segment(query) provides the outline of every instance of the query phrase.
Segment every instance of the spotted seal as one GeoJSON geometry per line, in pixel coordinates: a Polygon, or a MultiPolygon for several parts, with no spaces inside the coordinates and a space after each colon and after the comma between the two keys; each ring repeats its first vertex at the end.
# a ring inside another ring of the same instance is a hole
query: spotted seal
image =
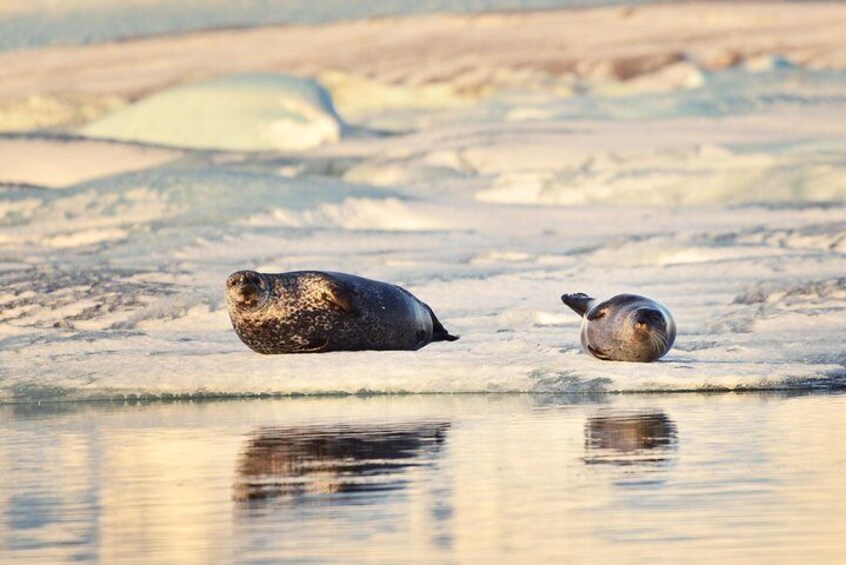
{"type": "Polygon", "coordinates": [[[231,321],[238,336],[250,349],[263,354],[366,350],[416,350],[434,341],[453,341],[459,338],[448,333],[429,306],[400,286],[338,272],[304,271],[270,274],[246,270],[234,273],[226,280],[226,296],[231,321]]]}
{"type": "Polygon", "coordinates": [[[630,294],[620,294],[602,302],[582,293],[561,295],[562,301],[583,318],[581,329],[581,342],[584,350],[595,358],[606,360],[645,362],[655,361],[667,353],[673,345],[676,334],[676,326],[670,311],[663,305],[653,300],[642,296],[630,294]]]}

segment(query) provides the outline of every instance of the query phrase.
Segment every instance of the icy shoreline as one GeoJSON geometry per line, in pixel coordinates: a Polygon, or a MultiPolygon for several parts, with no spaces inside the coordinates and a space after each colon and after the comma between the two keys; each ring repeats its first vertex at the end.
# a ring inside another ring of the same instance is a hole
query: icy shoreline
{"type": "MultiPolygon", "coordinates": [[[[716,16],[728,9],[720,4],[639,7],[625,17],[648,18],[669,31],[665,16],[717,15],[705,24],[745,30],[745,47],[727,35],[692,42],[685,60],[632,77],[561,74],[556,80],[536,82],[545,57],[514,83],[485,78],[492,91],[465,89],[468,73],[444,64],[442,51],[421,52],[422,32],[383,67],[365,57],[368,49],[341,54],[312,49],[331,33],[391,33],[381,20],[292,29],[287,36],[276,28],[221,32],[117,44],[0,55],[0,97],[67,94],[68,76],[76,77],[74,97],[120,97],[111,115],[137,111],[142,129],[148,113],[179,116],[179,88],[168,79],[219,58],[221,72],[248,72],[271,87],[242,100],[230,80],[192,81],[246,114],[207,135],[237,137],[248,149],[191,150],[188,136],[171,139],[170,147],[79,138],[75,118],[61,131],[0,135],[0,402],[134,397],[153,398],[243,395],[508,392],[560,393],[844,388],[846,363],[841,344],[846,316],[846,73],[837,48],[816,55],[800,47],[806,26],[820,24],[815,40],[824,43],[844,10],[831,4],[769,5],[770,19],[754,24],[764,8],[756,4],[732,5],[740,16],[730,25],[716,16]],[[303,269],[340,270],[403,285],[432,306],[460,342],[431,345],[418,352],[368,352],[266,357],[249,352],[233,333],[221,297],[226,275],[245,267],[274,272],[303,269]],[[559,302],[560,294],[581,291],[600,297],[628,291],[653,296],[670,306],[680,326],[676,346],[664,360],[651,364],[606,363],[579,352],[578,319],[559,302]],[[251,142],[280,116],[249,109],[287,100],[298,78],[267,73],[281,69],[322,76],[335,104],[352,133],[297,152],[254,151],[251,142]],[[294,69],[250,46],[267,39],[298,42],[304,66],[294,69]],[[783,25],[801,41],[765,47],[759,42],[783,25]],[[708,71],[703,53],[737,50],[742,56],[708,71]],[[153,105],[120,109],[127,100],[155,96],[153,105]],[[694,73],[699,82],[676,82],[675,72],[694,73]],[[564,92],[561,85],[589,84],[584,93],[564,92]],[[446,75],[436,84],[426,80],[440,64],[446,75]],[[750,68],[753,61],[772,63],[769,68],[750,68]]],[[[442,25],[454,50],[476,44],[479,68],[532,62],[528,48],[512,60],[489,43],[505,30],[546,41],[557,14],[426,16],[398,20],[421,31],[442,25]]],[[[606,8],[574,12],[575,22],[594,17],[611,39],[595,56],[616,61],[626,42],[612,35],[622,11],[606,8]]],[[[50,104],[25,107],[29,125],[57,118],[50,104]]],[[[675,48],[656,39],[646,49],[656,57],[675,48]]]]}

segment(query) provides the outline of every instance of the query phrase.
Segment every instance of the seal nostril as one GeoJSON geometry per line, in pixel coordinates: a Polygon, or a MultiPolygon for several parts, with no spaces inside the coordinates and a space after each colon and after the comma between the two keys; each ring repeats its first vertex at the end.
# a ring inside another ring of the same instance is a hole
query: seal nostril
{"type": "Polygon", "coordinates": [[[635,325],[639,327],[648,327],[659,328],[664,325],[664,319],[663,315],[659,310],[651,309],[640,309],[636,312],[635,319],[635,325]]]}

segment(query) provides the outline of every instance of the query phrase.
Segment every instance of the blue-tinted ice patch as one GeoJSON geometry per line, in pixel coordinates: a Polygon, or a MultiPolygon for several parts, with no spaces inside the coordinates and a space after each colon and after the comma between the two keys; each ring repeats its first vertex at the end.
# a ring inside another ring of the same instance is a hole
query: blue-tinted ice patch
{"type": "Polygon", "coordinates": [[[152,95],[83,127],[80,133],[92,137],[197,149],[256,151],[278,150],[299,151],[338,141],[345,131],[345,125],[335,110],[330,95],[319,83],[311,79],[282,74],[236,74],[173,88],[152,95]]]}

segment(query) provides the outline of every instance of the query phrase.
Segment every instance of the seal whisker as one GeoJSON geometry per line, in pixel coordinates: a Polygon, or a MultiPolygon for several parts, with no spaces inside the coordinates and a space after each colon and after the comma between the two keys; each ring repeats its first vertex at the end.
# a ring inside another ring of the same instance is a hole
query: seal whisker
{"type": "Polygon", "coordinates": [[[662,339],[661,336],[654,332],[650,330],[650,338],[654,348],[657,353],[659,354],[664,350],[665,344],[662,339]]]}
{"type": "Polygon", "coordinates": [[[657,351],[661,354],[666,350],[667,346],[667,342],[666,338],[662,333],[652,332],[651,334],[654,338],[657,345],[657,351]]]}

